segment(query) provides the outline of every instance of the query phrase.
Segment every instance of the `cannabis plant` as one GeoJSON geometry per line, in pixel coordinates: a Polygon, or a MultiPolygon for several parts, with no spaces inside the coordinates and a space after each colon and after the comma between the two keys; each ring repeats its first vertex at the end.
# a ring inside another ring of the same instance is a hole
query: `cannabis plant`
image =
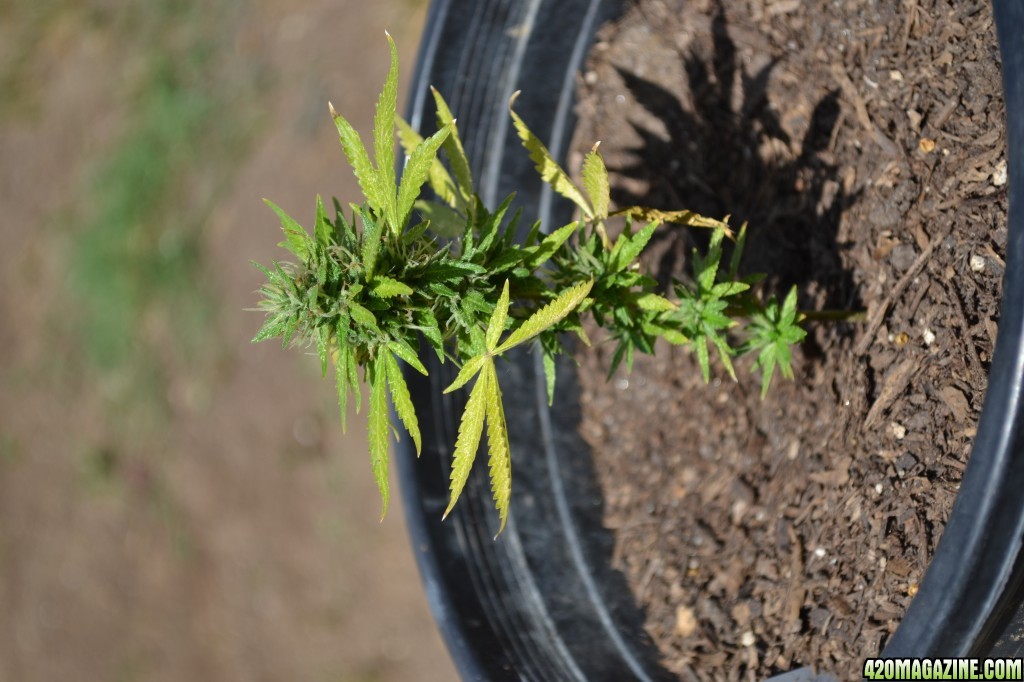
{"type": "Polygon", "coordinates": [[[804,339],[794,288],[780,305],[773,297],[764,303],[752,288],[761,277],[739,275],[746,226],[734,234],[726,222],[684,211],[664,211],[634,206],[611,211],[608,172],[597,145],[584,157],[579,188],[520,117],[509,103],[512,122],[542,180],[579,208],[579,219],[550,231],[535,222],[522,242],[514,240],[520,213],[511,211],[512,195],[492,210],[479,199],[455,119],[441,94],[435,91],[438,131],[425,139],[396,115],[398,56],[390,35],[391,65],[376,107],[371,153],[346,119],[330,107],[345,154],[364,196],[346,209],[335,200],[331,215],[319,196],[311,232],[268,201],[281,220],[290,261],[257,266],[265,276],[260,307],[268,315],[254,342],[280,336],[284,345],[315,347],[324,376],[333,364],[343,427],[350,394],[359,409],[363,382],[369,387],[369,451],[385,514],[388,504],[389,397],[396,415],[419,453],[421,442],[418,420],[402,370],[402,363],[425,375],[428,371],[417,354],[421,337],[442,363],[450,361],[461,369],[446,393],[472,384],[453,449],[448,515],[464,487],[486,428],[488,464],[493,495],[502,530],[508,517],[512,477],[508,436],[496,361],[510,349],[532,342],[543,357],[549,402],[554,399],[555,357],[565,351],[564,338],[568,332],[590,345],[580,317],[588,313],[616,344],[609,375],[622,363],[630,370],[636,351],[652,354],[657,338],[693,350],[707,382],[713,352],[734,380],[733,356],[756,352],[763,397],[776,370],[792,378],[790,347],[804,339]],[[638,259],[656,231],[668,222],[711,231],[707,249],[692,253],[693,275],[660,294],[655,280],[641,271],[638,259]],[[395,132],[407,157],[400,178],[395,169],[395,132]],[[725,239],[734,241],[729,263],[723,263],[725,239]],[[613,239],[608,226],[613,218],[624,225],[613,239]]]}

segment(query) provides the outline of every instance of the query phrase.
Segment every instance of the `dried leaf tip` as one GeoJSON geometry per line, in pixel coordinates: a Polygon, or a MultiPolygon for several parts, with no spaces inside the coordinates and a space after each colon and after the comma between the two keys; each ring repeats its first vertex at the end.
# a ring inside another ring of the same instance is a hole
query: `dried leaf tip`
{"type": "Polygon", "coordinates": [[[386,37],[390,38],[391,36],[391,35],[386,28],[384,32],[386,37]]]}
{"type": "Polygon", "coordinates": [[[516,100],[520,95],[522,91],[518,90],[511,95],[509,102],[509,108],[512,109],[516,100]]]}
{"type": "Polygon", "coordinates": [[[592,153],[597,153],[601,144],[601,141],[596,141],[591,150],[592,153]]]}
{"type": "Polygon", "coordinates": [[[332,102],[329,101],[328,104],[330,113],[333,118],[337,118],[338,114],[335,109],[332,102]]]}

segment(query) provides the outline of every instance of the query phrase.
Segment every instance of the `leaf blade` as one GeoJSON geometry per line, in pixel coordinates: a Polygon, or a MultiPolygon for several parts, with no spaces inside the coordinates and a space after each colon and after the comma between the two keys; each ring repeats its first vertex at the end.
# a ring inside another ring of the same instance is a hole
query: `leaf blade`
{"type": "Polygon", "coordinates": [[[451,125],[444,127],[415,148],[407,160],[398,189],[397,202],[397,224],[396,229],[400,232],[404,227],[412,211],[413,206],[423,185],[428,178],[439,148],[450,133],[451,125]]]}
{"type": "Polygon", "coordinates": [[[485,345],[488,352],[493,352],[496,346],[501,334],[504,330],[507,319],[509,306],[509,281],[506,279],[500,296],[494,311],[489,321],[485,338],[485,345]]]}
{"type": "Polygon", "coordinates": [[[608,172],[603,159],[598,149],[601,142],[597,142],[585,157],[582,168],[582,175],[584,188],[592,204],[595,218],[600,219],[607,217],[610,203],[610,188],[608,172]]]}
{"type": "Polygon", "coordinates": [[[512,477],[509,438],[504,413],[501,394],[493,359],[489,358],[482,371],[482,376],[486,378],[487,384],[485,403],[486,424],[488,437],[488,462],[492,493],[496,508],[499,514],[500,524],[496,537],[504,530],[508,516],[511,498],[512,477]]]}
{"type": "Polygon", "coordinates": [[[461,419],[454,453],[450,478],[450,501],[442,518],[446,518],[452,510],[464,488],[477,452],[482,434],[485,418],[485,398],[488,387],[488,376],[481,374],[474,385],[461,419]]]}
{"type": "Polygon", "coordinates": [[[594,218],[594,213],[592,208],[566,173],[556,161],[547,148],[534,134],[519,115],[514,110],[514,103],[520,93],[516,92],[512,97],[509,103],[509,111],[518,135],[524,147],[528,150],[530,159],[534,161],[535,167],[544,182],[548,184],[554,191],[577,204],[588,219],[594,218]]]}
{"type": "Polygon", "coordinates": [[[358,133],[346,119],[334,109],[333,105],[329,103],[329,108],[339,134],[344,153],[353,171],[361,190],[369,203],[381,216],[387,215],[387,207],[390,203],[386,192],[383,188],[381,180],[358,133]]]}
{"type": "Polygon", "coordinates": [[[386,368],[384,359],[387,354],[382,354],[373,362],[371,374],[371,384],[368,423],[368,436],[372,470],[382,501],[381,521],[385,517],[389,502],[388,457],[388,432],[389,424],[386,388],[386,368]]]}
{"type": "Polygon", "coordinates": [[[494,354],[500,354],[530,339],[558,322],[572,312],[583,300],[592,288],[594,281],[588,280],[563,291],[556,299],[536,312],[521,325],[501,344],[495,349],[494,354]]]}
{"type": "Polygon", "coordinates": [[[377,102],[373,130],[375,159],[377,168],[377,175],[381,189],[387,196],[387,204],[385,208],[393,235],[402,227],[397,224],[397,215],[395,207],[395,199],[397,192],[395,169],[395,121],[397,102],[398,74],[398,57],[396,45],[389,33],[385,32],[390,47],[391,57],[389,71],[377,102]]]}
{"type": "Polygon", "coordinates": [[[408,432],[416,447],[417,456],[421,454],[422,445],[418,421],[409,390],[395,357],[390,353],[382,353],[385,359],[388,384],[392,402],[396,413],[408,432]]]}

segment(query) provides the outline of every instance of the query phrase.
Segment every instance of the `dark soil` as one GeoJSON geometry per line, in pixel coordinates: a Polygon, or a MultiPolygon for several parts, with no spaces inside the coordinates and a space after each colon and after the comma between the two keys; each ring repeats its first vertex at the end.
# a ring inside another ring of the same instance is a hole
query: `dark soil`
{"type": "MultiPolygon", "coordinates": [[[[802,309],[866,309],[866,322],[815,325],[795,355],[796,382],[776,382],[763,402],[748,358],[739,362],[740,382],[732,383],[721,368],[705,386],[693,358],[682,349],[665,346],[605,384],[612,347],[581,354],[585,437],[592,446],[606,498],[606,522],[617,534],[615,565],[626,574],[668,667],[686,679],[754,679],[809,664],[851,680],[897,628],[942,534],[975,433],[998,321],[1007,213],[1004,116],[999,58],[990,7],[980,0],[839,0],[823,3],[777,0],[688,1],[642,0],[600,34],[581,85],[577,151],[601,139],[618,203],[692,209],[752,225],[745,268],[770,274],[768,292],[798,284],[802,309]]],[[[683,277],[696,235],[666,230],[646,260],[663,277],[683,277]]]]}

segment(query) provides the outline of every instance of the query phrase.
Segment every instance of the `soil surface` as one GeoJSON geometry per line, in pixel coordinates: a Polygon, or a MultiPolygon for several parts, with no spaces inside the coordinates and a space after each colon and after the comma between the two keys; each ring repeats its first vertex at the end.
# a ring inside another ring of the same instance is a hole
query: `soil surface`
{"type": "MultiPolygon", "coordinates": [[[[581,355],[585,437],[592,446],[606,498],[606,524],[616,532],[615,566],[625,572],[668,667],[685,679],[756,679],[806,665],[852,679],[885,644],[911,601],[942,533],[975,435],[998,321],[1007,213],[1004,117],[999,57],[990,7],[979,0],[840,0],[823,4],[780,0],[687,1],[640,0],[617,23],[603,28],[581,81],[577,154],[601,139],[618,203],[689,209],[751,223],[745,270],[769,273],[766,293],[798,285],[801,308],[866,310],[864,323],[814,324],[795,356],[796,382],[776,381],[763,402],[748,358],[739,361],[739,383],[732,383],[720,366],[706,386],[689,352],[664,345],[654,357],[638,357],[633,373],[604,381],[612,350],[608,344],[581,355]]],[[[666,230],[645,258],[661,278],[687,276],[687,255],[700,236],[666,230]]]]}

